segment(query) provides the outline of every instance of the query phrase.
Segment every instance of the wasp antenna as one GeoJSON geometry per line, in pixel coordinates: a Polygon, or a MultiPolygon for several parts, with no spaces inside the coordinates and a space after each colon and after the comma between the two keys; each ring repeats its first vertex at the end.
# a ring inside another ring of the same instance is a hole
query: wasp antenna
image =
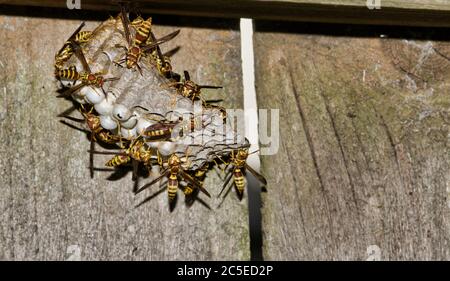
{"type": "Polygon", "coordinates": [[[61,113],[56,116],[58,117],[62,117],[66,116],[76,110],[76,106],[72,105],[72,106],[61,113]]]}
{"type": "Polygon", "coordinates": [[[91,132],[85,129],[81,128],[80,128],[67,122],[63,120],[60,120],[59,122],[72,128],[79,131],[86,133],[90,133],[91,132]]]}
{"type": "Polygon", "coordinates": [[[173,49],[163,54],[164,57],[170,57],[177,53],[181,48],[182,47],[178,46],[173,49]]]}
{"type": "Polygon", "coordinates": [[[57,117],[65,118],[74,122],[80,123],[84,123],[86,121],[83,119],[77,118],[67,115],[61,115],[57,117]]]}

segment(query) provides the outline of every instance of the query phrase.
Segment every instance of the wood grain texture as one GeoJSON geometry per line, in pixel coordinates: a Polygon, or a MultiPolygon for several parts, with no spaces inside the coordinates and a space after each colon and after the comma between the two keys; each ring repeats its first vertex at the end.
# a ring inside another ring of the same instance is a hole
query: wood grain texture
{"type": "Polygon", "coordinates": [[[263,173],[268,176],[268,191],[263,198],[263,219],[264,255],[267,260],[360,260],[372,259],[393,260],[448,260],[450,256],[450,165],[448,135],[449,131],[450,44],[443,34],[448,34],[448,30],[394,29],[346,26],[334,29],[327,25],[306,25],[293,28],[266,22],[257,22],[255,37],[256,79],[259,108],[280,108],[280,149],[277,155],[262,157],[263,173]]]}
{"type": "MultiPolygon", "coordinates": [[[[242,17],[260,19],[325,22],[340,23],[375,24],[387,24],[421,26],[450,26],[449,14],[450,10],[450,3],[446,0],[370,0],[369,4],[380,4],[380,8],[368,4],[367,0],[273,0],[269,1],[263,0],[194,0],[190,1],[180,0],[142,0],[133,1],[142,11],[182,15],[192,15],[212,17],[229,17],[238,18],[242,17]]],[[[0,4],[40,6],[66,8],[66,1],[58,0],[7,0],[0,0],[0,4]]],[[[113,9],[117,10],[117,6],[111,0],[81,0],[81,9],[108,10],[113,9]]]]}
{"type": "MultiPolygon", "coordinates": [[[[246,199],[239,202],[235,196],[230,196],[221,208],[217,209],[218,201],[215,197],[222,184],[215,171],[211,171],[205,183],[213,198],[208,200],[201,196],[212,207],[211,211],[197,201],[188,208],[180,191],[175,211],[169,212],[166,191],[140,207],[134,207],[156,191],[158,187],[134,197],[130,171],[124,177],[114,180],[108,180],[108,173],[96,172],[94,180],[89,178],[88,157],[89,142],[86,135],[59,123],[56,115],[71,106],[71,102],[56,98],[57,83],[53,77],[53,56],[79,24],[80,20],[47,19],[43,14],[38,18],[18,16],[0,16],[0,36],[5,39],[0,43],[1,88],[0,109],[0,222],[0,259],[5,260],[173,260],[246,260],[250,258],[246,199]]],[[[226,88],[210,95],[224,97],[228,106],[239,106],[242,94],[240,65],[239,34],[236,28],[238,22],[224,21],[212,24],[208,29],[208,22],[194,18],[176,19],[165,19],[164,25],[155,27],[156,35],[164,34],[177,28],[178,23],[183,22],[181,34],[170,46],[183,46],[173,59],[176,70],[189,70],[195,80],[204,83],[222,84],[226,88]],[[201,27],[186,27],[191,22],[201,22],[201,27]]],[[[101,168],[108,158],[97,156],[94,165],[101,168]]],[[[88,21],[86,30],[94,28],[99,22],[88,21]]],[[[55,10],[46,10],[48,16],[55,17],[55,10]]],[[[157,26],[159,21],[156,16],[153,20],[157,26]]]]}

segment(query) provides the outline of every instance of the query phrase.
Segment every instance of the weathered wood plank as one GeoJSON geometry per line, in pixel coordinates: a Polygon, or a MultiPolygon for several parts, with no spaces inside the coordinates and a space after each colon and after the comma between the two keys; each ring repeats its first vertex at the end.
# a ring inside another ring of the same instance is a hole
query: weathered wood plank
{"type": "MultiPolygon", "coordinates": [[[[214,197],[211,201],[201,197],[211,205],[211,211],[197,201],[189,208],[184,203],[184,197],[181,193],[174,212],[169,211],[166,191],[138,208],[134,207],[158,188],[135,197],[130,173],[115,181],[107,180],[108,173],[96,172],[95,177],[92,181],[87,170],[89,141],[85,135],[59,123],[56,115],[71,106],[70,102],[55,98],[57,84],[53,76],[53,64],[54,54],[81,21],[75,20],[47,19],[43,14],[41,19],[16,16],[0,16],[0,36],[4,39],[0,44],[1,88],[0,109],[0,211],[0,259],[31,260],[54,260],[71,259],[94,260],[226,260],[230,259],[245,260],[250,259],[246,200],[239,201],[231,195],[221,208],[217,209],[218,202],[215,198],[222,183],[212,170],[205,185],[214,197]]],[[[216,93],[206,92],[206,96],[225,97],[228,106],[240,106],[242,96],[240,62],[239,33],[236,21],[208,21],[192,18],[174,18],[160,20],[155,16],[155,33],[161,35],[180,27],[182,31],[178,38],[162,49],[167,50],[178,45],[183,46],[172,59],[176,70],[189,70],[196,81],[207,84],[220,84],[226,87],[216,93]],[[191,23],[200,21],[202,28],[186,27],[191,23]],[[157,26],[163,20],[164,26],[157,26]]],[[[95,157],[95,166],[102,167],[107,158],[95,157]]],[[[99,22],[89,21],[85,30],[93,29],[99,22]]],[[[46,10],[47,15],[54,17],[54,10],[46,10]]]]}
{"type": "Polygon", "coordinates": [[[268,193],[264,194],[263,219],[264,254],[266,259],[337,260],[363,260],[368,259],[399,260],[448,260],[450,256],[450,192],[448,188],[450,165],[448,140],[450,99],[449,95],[450,49],[448,30],[410,29],[382,29],[353,26],[340,26],[338,34],[329,25],[305,26],[289,29],[286,34],[271,31],[286,31],[286,26],[257,22],[255,37],[256,78],[259,108],[280,108],[280,149],[278,155],[262,157],[263,173],[269,176],[268,193]]]}
{"type": "MultiPolygon", "coordinates": [[[[243,17],[259,19],[343,23],[372,24],[386,24],[424,26],[450,26],[449,16],[450,12],[450,3],[445,0],[372,0],[368,1],[364,0],[274,0],[270,1],[262,0],[193,0],[189,1],[179,0],[141,0],[136,2],[141,11],[183,15],[193,15],[215,17],[243,17]]],[[[15,0],[11,1],[0,0],[1,3],[20,5],[26,5],[56,7],[66,8],[66,1],[56,0],[15,0]]],[[[104,10],[117,9],[113,2],[108,0],[81,0],[81,9],[87,9],[104,10]]]]}

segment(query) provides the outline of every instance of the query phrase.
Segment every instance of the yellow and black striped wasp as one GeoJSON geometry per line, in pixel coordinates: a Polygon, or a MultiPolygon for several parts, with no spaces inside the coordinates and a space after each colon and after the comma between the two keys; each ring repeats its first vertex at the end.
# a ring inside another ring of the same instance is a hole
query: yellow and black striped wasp
{"type": "MultiPolygon", "coordinates": [[[[198,199],[197,195],[199,191],[199,189],[194,187],[191,183],[186,183],[188,184],[184,187],[183,192],[185,196],[185,202],[186,202],[188,206],[192,205],[194,201],[198,199]]],[[[206,162],[204,165],[197,169],[192,171],[189,171],[189,174],[193,177],[203,186],[204,181],[206,176],[206,174],[210,167],[210,163],[206,162]]],[[[206,204],[205,206],[209,208],[206,204]]]]}
{"type": "Polygon", "coordinates": [[[60,79],[66,79],[76,81],[80,81],[81,83],[66,90],[59,96],[67,96],[77,91],[83,87],[88,86],[101,88],[106,97],[106,93],[103,88],[103,83],[120,79],[115,77],[110,78],[106,78],[100,73],[92,73],[91,69],[86,59],[80,46],[76,43],[72,41],[72,47],[76,55],[80,61],[83,66],[84,70],[83,72],[78,72],[75,66],[72,66],[67,69],[60,69],[55,71],[56,77],[60,79]]]}
{"type": "MultiPolygon", "coordinates": [[[[200,182],[190,175],[187,172],[182,166],[182,162],[179,156],[173,154],[169,156],[166,163],[159,163],[164,169],[161,173],[161,175],[148,184],[146,184],[137,190],[136,193],[137,194],[156,183],[161,181],[164,177],[168,177],[167,186],[169,202],[171,205],[176,197],[179,186],[179,182],[178,179],[181,178],[190,184],[195,188],[197,188],[206,195],[210,198],[210,195],[200,182]]],[[[186,187],[181,187],[182,189],[186,189],[186,187]]],[[[191,186],[187,188],[192,188],[191,186]]]]}
{"type": "MultiPolygon", "coordinates": [[[[161,50],[159,46],[156,46],[156,47],[151,54],[156,63],[156,66],[161,75],[168,79],[171,79],[175,81],[179,81],[180,77],[180,75],[176,73],[173,72],[173,69],[169,57],[164,55],[161,50]]],[[[151,31],[150,34],[150,39],[155,42],[156,38],[152,31],[151,31]]]]}
{"type": "Polygon", "coordinates": [[[259,181],[265,185],[267,185],[266,179],[246,163],[246,161],[249,155],[257,152],[257,151],[250,153],[248,151],[249,147],[244,147],[239,149],[231,151],[231,161],[227,165],[231,165],[230,169],[227,171],[223,186],[218,196],[220,196],[225,189],[229,183],[232,178],[233,182],[225,193],[223,197],[224,199],[231,189],[234,184],[239,197],[242,198],[244,192],[245,184],[244,176],[247,170],[254,175],[259,181]]]}
{"type": "Polygon", "coordinates": [[[116,167],[128,163],[132,160],[142,163],[147,166],[152,166],[152,158],[154,154],[152,149],[148,146],[142,138],[138,137],[130,143],[129,147],[122,153],[119,153],[106,163],[106,166],[112,167],[116,167]]]}
{"type": "Polygon", "coordinates": [[[192,132],[198,129],[204,128],[205,125],[201,119],[192,117],[184,122],[182,118],[176,121],[161,121],[152,125],[148,127],[142,132],[142,136],[148,141],[156,141],[173,140],[186,135],[187,133],[192,132]]]}
{"type": "Polygon", "coordinates": [[[97,115],[93,113],[94,108],[92,105],[89,110],[85,109],[85,105],[80,105],[79,110],[82,115],[85,119],[80,119],[70,116],[63,114],[59,116],[70,120],[79,123],[83,123],[85,122],[89,130],[85,130],[72,125],[65,122],[61,122],[75,129],[85,132],[89,135],[90,143],[90,156],[89,161],[90,175],[92,179],[94,174],[93,165],[93,155],[95,148],[95,142],[101,141],[105,144],[116,144],[122,141],[120,136],[112,134],[111,132],[103,128],[100,123],[100,119],[97,115]]]}
{"type": "Polygon", "coordinates": [[[147,20],[137,21],[133,21],[133,24],[130,21],[127,13],[123,5],[121,5],[121,13],[120,15],[124,29],[125,37],[129,47],[118,45],[115,47],[120,47],[125,49],[126,53],[124,58],[114,63],[121,65],[125,62],[126,68],[131,69],[137,67],[142,75],[142,70],[138,63],[141,57],[145,55],[146,52],[159,47],[157,46],[172,39],[179,34],[180,30],[171,33],[159,39],[156,39],[151,31],[151,19],[147,20]],[[135,34],[134,38],[131,37],[130,28],[132,25],[138,26],[135,34]],[[151,42],[148,41],[151,37],[151,42]]]}
{"type": "Polygon", "coordinates": [[[64,44],[62,48],[56,53],[55,58],[55,67],[56,69],[60,69],[62,68],[64,63],[71,57],[74,52],[73,44],[77,44],[82,45],[80,44],[85,43],[89,40],[92,33],[91,31],[81,31],[85,24],[85,22],[82,22],[81,24],[74,32],[64,44]]]}
{"type": "Polygon", "coordinates": [[[172,122],[166,121],[164,122],[159,122],[148,127],[142,132],[143,137],[148,141],[161,141],[168,140],[171,138],[173,130],[179,123],[180,122],[172,122]]]}
{"type": "Polygon", "coordinates": [[[222,86],[200,85],[198,85],[194,82],[191,79],[188,71],[184,71],[184,81],[170,83],[170,85],[178,86],[179,92],[180,90],[181,95],[192,100],[192,101],[197,100],[202,100],[204,104],[205,102],[201,96],[201,89],[219,89],[223,88],[222,86]]]}
{"type": "Polygon", "coordinates": [[[137,179],[139,163],[142,163],[149,173],[151,167],[154,163],[153,159],[156,154],[154,153],[153,149],[148,146],[142,138],[143,137],[139,137],[134,140],[130,142],[128,148],[121,152],[99,151],[90,151],[95,154],[115,155],[110,160],[106,162],[105,166],[110,167],[117,167],[125,165],[131,163],[133,170],[133,180],[137,179]]]}

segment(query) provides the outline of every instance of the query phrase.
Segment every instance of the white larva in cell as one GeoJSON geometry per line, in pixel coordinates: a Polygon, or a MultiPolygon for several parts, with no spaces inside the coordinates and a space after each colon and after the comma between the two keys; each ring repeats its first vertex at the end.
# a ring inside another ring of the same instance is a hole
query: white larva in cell
{"type": "Polygon", "coordinates": [[[109,100],[109,95],[107,99],[103,99],[100,103],[94,105],[95,110],[96,110],[99,115],[109,115],[112,111],[113,107],[113,103],[110,101],[109,100]]]}
{"type": "Polygon", "coordinates": [[[150,141],[145,143],[151,148],[158,148],[159,144],[158,142],[150,141]]]}
{"type": "Polygon", "coordinates": [[[137,136],[135,128],[131,129],[121,128],[121,135],[123,138],[130,139],[131,139],[137,136]]]}
{"type": "Polygon", "coordinates": [[[131,116],[131,112],[130,111],[126,106],[120,104],[116,104],[113,109],[112,116],[113,114],[113,117],[120,121],[124,121],[128,120],[131,116]]]}
{"type": "Polygon", "coordinates": [[[80,92],[83,92],[83,95],[85,95],[85,98],[89,103],[94,104],[94,105],[99,103],[104,100],[105,96],[100,88],[95,88],[87,86],[81,89],[80,92]]]}
{"type": "Polygon", "coordinates": [[[159,142],[158,149],[159,151],[162,155],[167,156],[171,154],[175,151],[176,147],[176,144],[172,142],[162,141],[164,142],[159,142]]]}
{"type": "Polygon", "coordinates": [[[154,122],[150,122],[149,120],[143,118],[139,118],[136,127],[137,133],[142,134],[145,130],[148,127],[154,124],[154,122]]]}
{"type": "Polygon", "coordinates": [[[131,129],[135,128],[138,121],[138,118],[134,116],[133,116],[126,121],[124,122],[121,122],[121,126],[126,129],[131,129]]]}
{"type": "Polygon", "coordinates": [[[110,116],[106,115],[101,115],[100,117],[100,121],[101,125],[104,129],[111,130],[117,128],[117,121],[113,120],[110,116]]]}

